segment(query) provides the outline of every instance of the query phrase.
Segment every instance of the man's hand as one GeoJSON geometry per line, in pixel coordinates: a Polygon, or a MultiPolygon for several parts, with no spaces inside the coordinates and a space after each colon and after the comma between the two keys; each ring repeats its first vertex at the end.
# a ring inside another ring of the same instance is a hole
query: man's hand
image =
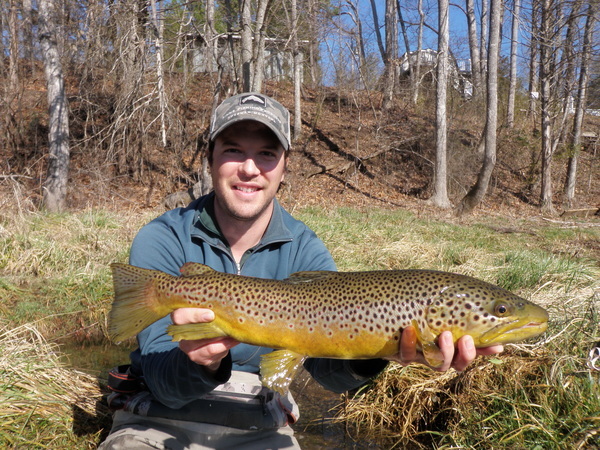
{"type": "MultiPolygon", "coordinates": [[[[445,371],[452,367],[458,371],[462,371],[479,355],[489,355],[499,353],[503,351],[503,345],[498,345],[484,348],[476,349],[472,337],[468,335],[463,336],[458,340],[455,348],[451,332],[445,331],[440,334],[438,341],[438,345],[443,355],[444,363],[434,370],[445,371]]],[[[421,363],[427,365],[423,355],[416,349],[417,339],[417,334],[414,326],[409,326],[403,330],[398,354],[385,358],[406,365],[413,363],[421,363]]]]}
{"type": "MultiPolygon", "coordinates": [[[[239,343],[234,339],[226,337],[224,338],[203,339],[195,340],[183,340],[179,342],[179,346],[182,351],[187,354],[190,360],[198,364],[206,367],[209,372],[214,373],[218,370],[222,359],[226,357],[230,349],[239,343]]],[[[172,322],[176,325],[181,325],[195,323],[204,323],[214,321],[214,314],[212,310],[199,308],[180,308],[171,313],[172,322]]]]}

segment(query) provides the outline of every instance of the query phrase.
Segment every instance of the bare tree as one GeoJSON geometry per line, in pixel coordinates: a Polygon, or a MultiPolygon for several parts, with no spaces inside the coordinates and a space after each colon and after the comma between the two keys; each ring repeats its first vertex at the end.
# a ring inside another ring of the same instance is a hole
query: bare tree
{"type": "Polygon", "coordinates": [[[531,7],[531,28],[530,32],[531,38],[529,45],[530,54],[529,58],[529,89],[528,87],[529,99],[528,116],[532,119],[532,123],[536,126],[537,122],[538,107],[539,87],[539,24],[540,0],[532,0],[531,7]]]}
{"type": "Polygon", "coordinates": [[[418,0],[417,5],[419,17],[419,21],[417,39],[416,62],[414,65],[414,75],[413,79],[414,81],[412,96],[413,104],[417,104],[419,96],[420,87],[421,83],[421,56],[423,41],[423,32],[425,21],[425,16],[423,8],[423,0],[418,0]]]}
{"type": "Polygon", "coordinates": [[[452,206],[448,198],[447,185],[447,114],[446,109],[448,72],[449,60],[448,54],[449,50],[449,19],[448,14],[449,4],[448,0],[438,0],[438,38],[437,61],[436,114],[436,155],[434,171],[434,191],[430,201],[436,206],[442,208],[449,208],[452,206]]]}
{"type": "Polygon", "coordinates": [[[49,120],[49,131],[48,135],[49,147],[47,176],[43,188],[43,207],[52,212],[58,212],[64,210],[66,206],[67,185],[70,159],[68,101],[65,93],[62,66],[56,40],[55,15],[55,3],[51,0],[39,0],[39,38],[43,55],[47,89],[49,120]]]}
{"type": "Polygon", "coordinates": [[[263,83],[265,66],[265,62],[264,58],[265,54],[265,40],[266,32],[265,27],[268,8],[270,4],[270,0],[259,0],[258,3],[255,18],[253,22],[254,26],[253,41],[253,65],[254,71],[251,86],[251,90],[254,91],[261,92],[263,83]]]}
{"type": "Polygon", "coordinates": [[[541,208],[544,213],[555,214],[552,197],[552,169],[553,147],[552,137],[553,133],[553,113],[552,108],[553,104],[552,91],[552,87],[554,79],[554,65],[553,60],[554,56],[553,51],[555,32],[554,28],[555,0],[542,0],[541,7],[540,55],[541,110],[542,154],[542,173],[541,192],[540,196],[541,200],[541,208]]]}
{"type": "Polygon", "coordinates": [[[157,4],[156,0],[150,0],[152,15],[151,19],[155,50],[157,82],[157,86],[159,101],[159,105],[160,109],[159,114],[161,126],[162,147],[167,147],[167,136],[165,119],[166,117],[167,102],[164,81],[163,52],[164,28],[164,22],[157,4]]]}
{"type": "Polygon", "coordinates": [[[252,82],[251,77],[252,70],[251,66],[252,62],[252,25],[251,2],[250,0],[241,0],[241,30],[240,34],[241,40],[241,47],[242,89],[245,93],[250,91],[252,82]]]}
{"type": "MultiPolygon", "coordinates": [[[[488,48],[488,44],[487,40],[489,35],[488,28],[489,19],[488,14],[488,10],[489,0],[481,0],[481,23],[480,46],[481,52],[486,52],[484,51],[488,48]]],[[[482,80],[482,84],[485,78],[487,70],[487,58],[480,58],[480,79],[482,80]]]]}
{"type": "Polygon", "coordinates": [[[564,189],[564,204],[566,208],[571,208],[574,200],[578,161],[581,141],[581,134],[587,96],[587,87],[589,76],[589,70],[591,51],[592,35],[595,19],[594,3],[590,2],[587,9],[580,68],[574,118],[570,146],[570,152],[564,189]]]}
{"type": "Polygon", "coordinates": [[[398,40],[397,19],[396,4],[395,0],[386,0],[385,24],[386,40],[386,47],[384,63],[383,102],[382,106],[384,110],[390,109],[393,103],[396,82],[396,64],[398,56],[398,40]]]}
{"type": "Polygon", "coordinates": [[[298,9],[297,0],[291,0],[291,29],[292,37],[291,41],[293,57],[294,71],[294,140],[298,140],[301,136],[302,132],[301,111],[301,90],[302,76],[301,72],[302,64],[302,55],[299,49],[298,38],[298,9]]]}
{"type": "Polygon", "coordinates": [[[482,83],[481,78],[481,69],[479,40],[477,38],[477,22],[475,13],[474,0],[466,0],[466,10],[468,30],[468,35],[471,64],[471,70],[473,82],[473,96],[478,98],[481,94],[481,87],[482,83]]]}
{"type": "Polygon", "coordinates": [[[486,92],[487,100],[485,134],[485,147],[483,164],[475,184],[461,201],[456,210],[457,216],[469,213],[481,202],[487,191],[496,160],[497,115],[498,107],[498,69],[500,46],[501,18],[502,14],[502,0],[491,0],[490,23],[490,33],[488,46],[487,69],[487,81],[486,92]]]}
{"type": "Polygon", "coordinates": [[[511,47],[510,52],[510,72],[509,91],[507,111],[507,124],[509,128],[513,128],[514,124],[515,108],[515,102],[517,83],[517,52],[519,32],[520,6],[520,0],[514,0],[514,5],[512,13],[511,47]]]}

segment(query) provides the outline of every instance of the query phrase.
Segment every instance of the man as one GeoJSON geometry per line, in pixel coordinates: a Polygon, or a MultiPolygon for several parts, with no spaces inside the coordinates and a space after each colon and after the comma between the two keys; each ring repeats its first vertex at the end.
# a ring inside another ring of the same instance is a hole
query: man
{"type": "MultiPolygon", "coordinates": [[[[145,226],[133,241],[130,257],[131,265],[158,270],[177,275],[184,262],[200,262],[220,271],[271,279],[285,279],[293,272],[336,269],[333,259],[322,242],[305,224],[292,218],[274,198],[285,177],[287,156],[290,148],[289,112],[275,100],[259,93],[246,93],[226,99],[216,110],[210,128],[209,161],[214,191],[183,208],[172,210],[145,226]]],[[[299,448],[289,424],[297,419],[297,408],[291,396],[282,397],[261,387],[258,375],[259,356],[272,350],[239,343],[229,338],[173,342],[166,332],[167,325],[209,322],[215,317],[210,309],[183,308],[151,325],[138,335],[139,348],[132,353],[130,373],[144,380],[144,391],[127,397],[124,408],[115,412],[112,432],[100,448],[106,449],[135,448],[299,448]]],[[[312,358],[305,361],[305,367],[318,382],[330,390],[341,392],[358,387],[385,368],[388,362],[380,359],[351,361],[312,358]]],[[[456,354],[449,331],[440,336],[439,344],[444,357],[443,371],[452,366],[461,371],[477,354],[470,336],[459,340],[456,354]]],[[[424,360],[416,350],[416,337],[413,327],[403,331],[398,355],[392,359],[405,364],[424,360]]],[[[485,354],[501,351],[500,346],[478,352],[485,354]]]]}

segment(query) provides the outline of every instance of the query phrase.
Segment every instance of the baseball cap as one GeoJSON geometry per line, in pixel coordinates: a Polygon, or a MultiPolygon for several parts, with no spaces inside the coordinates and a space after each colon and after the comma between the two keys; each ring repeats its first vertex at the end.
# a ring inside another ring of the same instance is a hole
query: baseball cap
{"type": "Polygon", "coordinates": [[[252,120],[260,122],[269,127],[275,134],[286,151],[290,148],[290,121],[289,112],[285,107],[275,100],[263,94],[251,92],[236,95],[226,99],[216,108],[210,128],[209,140],[212,141],[226,128],[235,123],[245,120],[252,120]]]}

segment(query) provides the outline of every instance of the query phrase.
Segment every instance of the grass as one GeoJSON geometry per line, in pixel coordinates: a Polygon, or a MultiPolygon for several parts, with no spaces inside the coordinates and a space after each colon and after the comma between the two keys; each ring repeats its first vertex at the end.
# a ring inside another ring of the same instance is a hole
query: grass
{"type": "MultiPolygon", "coordinates": [[[[572,448],[598,445],[599,374],[584,363],[592,344],[600,340],[598,303],[600,287],[597,245],[586,244],[600,241],[600,227],[560,228],[560,224],[511,218],[508,229],[505,218],[488,216],[461,222],[446,218],[429,218],[403,210],[334,208],[328,210],[313,208],[295,211],[295,215],[316,231],[331,251],[341,271],[424,268],[452,271],[471,275],[502,286],[549,308],[552,325],[542,345],[513,347],[499,358],[480,359],[461,375],[451,371],[442,375],[419,366],[389,369],[371,387],[349,400],[340,418],[359,436],[370,434],[417,447],[455,448],[572,448]]],[[[106,345],[106,317],[111,301],[111,281],[108,266],[112,261],[125,261],[131,240],[139,228],[159,213],[128,211],[118,213],[95,209],[57,215],[4,208],[0,216],[0,339],[2,362],[0,377],[0,447],[94,448],[106,426],[105,412],[95,410],[100,389],[96,378],[110,363],[85,350],[86,343],[106,345]],[[64,352],[81,347],[88,363],[66,364],[64,352]],[[96,375],[89,378],[71,366],[85,366],[96,375]]]]}

